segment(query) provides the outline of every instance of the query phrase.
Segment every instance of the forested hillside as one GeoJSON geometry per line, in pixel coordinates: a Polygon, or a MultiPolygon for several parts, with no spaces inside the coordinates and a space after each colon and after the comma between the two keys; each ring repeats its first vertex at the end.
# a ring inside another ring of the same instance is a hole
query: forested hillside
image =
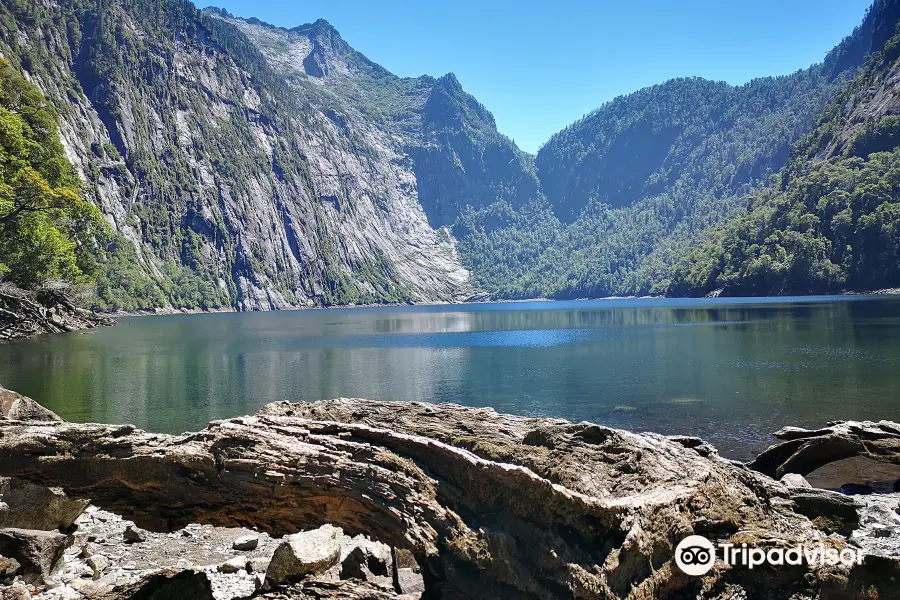
{"type": "Polygon", "coordinates": [[[853,290],[863,291],[900,286],[900,86],[900,35],[893,35],[879,52],[870,56],[865,69],[828,107],[812,132],[796,145],[792,158],[775,183],[750,197],[747,210],[713,229],[701,244],[687,253],[676,266],[669,291],[671,295],[699,295],[713,292],[725,295],[771,295],[825,293],[853,290]]]}
{"type": "Polygon", "coordinates": [[[514,298],[537,297],[565,298],[667,293],[673,267],[706,229],[746,208],[745,194],[765,184],[788,161],[792,145],[808,132],[821,112],[861,66],[869,52],[880,47],[897,21],[897,1],[876,2],[857,29],[825,57],[824,62],[789,76],[760,79],[739,87],[695,78],[675,80],[615,99],[554,136],[540,150],[535,160],[546,201],[536,201],[522,211],[503,203],[485,209],[466,211],[455,228],[465,264],[471,268],[481,284],[497,296],[514,298]]]}
{"type": "Polygon", "coordinates": [[[57,134],[58,116],[42,95],[5,60],[0,58],[0,278],[18,286],[29,288],[45,280],[54,279],[75,283],[89,279],[96,269],[97,244],[106,240],[106,230],[97,208],[81,198],[78,179],[65,155],[57,134]]]}
{"type": "MultiPolygon", "coordinates": [[[[898,128],[889,109],[874,120],[892,87],[870,78],[891,68],[868,61],[866,75],[845,89],[873,49],[880,49],[895,30],[898,0],[878,0],[859,27],[817,65],[788,76],[759,79],[739,87],[695,78],[673,80],[611,101],[556,135],[532,157],[499,132],[489,110],[464,91],[454,74],[401,79],[352,48],[326,20],[286,29],[212,9],[200,11],[187,0],[63,0],[53,3],[9,0],[0,4],[0,49],[11,73],[33,83],[58,117],[59,143],[72,169],[58,184],[97,209],[109,225],[110,235],[68,233],[70,244],[43,244],[57,267],[34,271],[32,283],[64,273],[93,287],[92,304],[98,310],[231,307],[246,310],[377,302],[460,301],[486,289],[494,298],[577,297],[656,293],[702,293],[723,287],[755,291],[801,290],[802,285],[736,284],[746,269],[726,267],[719,243],[738,221],[704,232],[736,215],[746,220],[747,194],[760,189],[793,157],[778,185],[754,196],[751,206],[771,205],[776,195],[805,196],[804,182],[816,173],[838,189],[853,187],[856,179],[884,181],[893,170],[891,160],[871,153],[891,149],[898,128]],[[701,253],[685,258],[697,239],[709,239],[701,253]],[[860,102],[871,85],[881,85],[883,92],[860,102]],[[854,165],[855,173],[815,170],[854,165]],[[825,109],[815,132],[803,139],[825,109]],[[80,274],[94,272],[95,284],[80,274]]],[[[863,287],[884,279],[876,274],[853,276],[843,265],[860,263],[861,243],[847,241],[852,258],[836,253],[820,288],[863,287]]],[[[23,244],[6,235],[0,258],[9,281],[23,244]]]]}

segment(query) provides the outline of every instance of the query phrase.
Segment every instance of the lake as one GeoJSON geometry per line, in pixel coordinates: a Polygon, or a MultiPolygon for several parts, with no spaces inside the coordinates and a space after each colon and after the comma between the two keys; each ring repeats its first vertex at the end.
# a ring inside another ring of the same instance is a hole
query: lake
{"type": "Polygon", "coordinates": [[[864,296],[730,300],[612,300],[310,310],[283,312],[124,317],[116,327],[46,337],[0,345],[0,384],[34,398],[69,420],[133,424],[152,431],[175,433],[202,428],[209,420],[247,414],[274,400],[308,401],[338,397],[461,403],[522,415],[562,417],[634,430],[699,436],[715,444],[725,456],[748,460],[771,441],[770,433],[785,425],[818,426],[835,419],[900,419],[900,298],[864,296]]]}

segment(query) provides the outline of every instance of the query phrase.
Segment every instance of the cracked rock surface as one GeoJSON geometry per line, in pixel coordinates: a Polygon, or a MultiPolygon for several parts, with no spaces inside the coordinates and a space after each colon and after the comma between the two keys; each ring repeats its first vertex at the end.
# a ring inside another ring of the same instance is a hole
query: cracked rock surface
{"type": "MultiPolygon", "coordinates": [[[[746,466],[719,457],[714,448],[695,438],[632,433],[592,424],[501,415],[489,409],[342,399],[308,404],[275,403],[255,415],[214,422],[201,432],[177,436],[153,434],[130,427],[0,419],[0,475],[63,488],[70,497],[83,498],[147,531],[145,542],[115,544],[129,554],[109,561],[118,568],[144,566],[133,553],[196,528],[209,531],[212,556],[186,560],[209,568],[189,570],[148,560],[145,564],[176,569],[167,575],[137,575],[134,584],[162,589],[177,584],[195,590],[218,589],[215,578],[245,575],[217,568],[239,554],[247,555],[247,591],[265,598],[396,598],[412,565],[421,570],[423,597],[448,599],[565,598],[748,598],[821,599],[892,597],[899,574],[897,557],[870,544],[887,503],[865,513],[856,500],[829,491],[787,486],[746,466]],[[857,567],[805,565],[749,569],[717,562],[704,577],[688,577],[674,565],[674,546],[691,533],[716,541],[778,547],[820,543],[837,549],[860,546],[867,555],[857,567]],[[336,563],[300,581],[272,582],[251,573],[255,557],[271,556],[282,537],[332,524],[347,536],[365,535],[392,548],[393,589],[378,584],[385,570],[376,560],[382,551],[341,551],[338,562],[355,555],[356,567],[336,563]],[[259,535],[258,548],[245,552],[233,550],[236,538],[259,535]]],[[[105,513],[91,509],[81,519],[105,513]]]]}

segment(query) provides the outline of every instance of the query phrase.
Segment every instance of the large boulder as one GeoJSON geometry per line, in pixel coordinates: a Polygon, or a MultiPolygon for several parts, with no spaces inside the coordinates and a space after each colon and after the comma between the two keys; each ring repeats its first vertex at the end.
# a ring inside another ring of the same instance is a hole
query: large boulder
{"type": "Polygon", "coordinates": [[[881,462],[900,464],[900,424],[889,421],[842,421],[832,423],[824,428],[811,430],[795,427],[786,427],[772,434],[780,441],[772,445],[748,465],[752,468],[773,478],[780,478],[789,473],[793,473],[805,476],[828,464],[845,459],[860,456],[881,462]]]}
{"type": "Polygon", "coordinates": [[[297,580],[309,575],[321,575],[339,563],[341,554],[341,542],[342,530],[327,524],[315,530],[302,532],[287,536],[276,549],[271,559],[266,572],[267,579],[275,583],[283,583],[297,580]]]}
{"type": "MultiPolygon", "coordinates": [[[[192,523],[253,528],[278,536],[331,524],[353,535],[362,534],[412,553],[423,577],[425,595],[450,600],[548,599],[777,598],[829,600],[875,593],[888,598],[896,585],[884,577],[886,556],[852,568],[814,564],[774,566],[755,570],[716,563],[704,577],[688,577],[675,563],[675,546],[688,535],[703,535],[714,543],[793,547],[799,544],[826,544],[840,551],[855,543],[843,531],[826,531],[824,519],[817,527],[815,513],[850,510],[838,500],[810,496],[807,489],[788,487],[742,464],[722,458],[702,440],[633,433],[588,423],[500,415],[489,409],[345,399],[311,404],[274,403],[253,416],[214,422],[201,432],[176,436],[147,433],[128,426],[40,422],[0,421],[0,474],[61,486],[76,497],[91,497],[99,507],[126,515],[138,525],[159,532],[175,531],[192,523]]],[[[269,576],[288,579],[336,569],[340,556],[337,531],[324,531],[320,543],[301,550],[286,538],[269,576]]],[[[337,594],[349,584],[376,587],[360,579],[320,583],[337,594]]],[[[272,593],[294,590],[316,598],[307,578],[272,593]]],[[[223,543],[229,553],[233,536],[223,543]]]]}
{"type": "Polygon", "coordinates": [[[7,419],[25,421],[62,421],[60,417],[33,400],[18,393],[4,388],[0,385],[0,415],[7,419]]]}
{"type": "Polygon", "coordinates": [[[50,488],[14,478],[1,477],[0,482],[0,528],[13,527],[23,529],[45,530],[68,529],[84,511],[89,503],[87,499],[78,499],[68,498],[60,488],[50,488]]]}
{"type": "Polygon", "coordinates": [[[25,581],[34,585],[42,585],[49,581],[59,565],[64,552],[71,540],[68,536],[55,532],[8,528],[0,530],[0,555],[15,559],[21,566],[20,573],[25,581]]]}

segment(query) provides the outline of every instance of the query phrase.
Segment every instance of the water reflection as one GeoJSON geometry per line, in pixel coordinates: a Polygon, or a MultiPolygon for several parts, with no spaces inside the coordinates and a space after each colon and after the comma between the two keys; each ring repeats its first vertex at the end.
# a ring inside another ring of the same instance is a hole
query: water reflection
{"type": "Polygon", "coordinates": [[[0,382],[40,400],[71,421],[131,422],[151,430],[178,432],[202,427],[207,421],[252,412],[265,403],[281,399],[310,400],[343,396],[488,405],[505,412],[593,421],[633,429],[699,435],[712,441],[727,455],[746,459],[769,441],[768,434],[786,424],[815,426],[837,418],[899,419],[900,305],[898,299],[854,299],[739,303],[724,301],[617,301],[511,304],[464,307],[408,307],[257,314],[195,315],[124,319],[120,327],[0,345],[0,382]]]}

